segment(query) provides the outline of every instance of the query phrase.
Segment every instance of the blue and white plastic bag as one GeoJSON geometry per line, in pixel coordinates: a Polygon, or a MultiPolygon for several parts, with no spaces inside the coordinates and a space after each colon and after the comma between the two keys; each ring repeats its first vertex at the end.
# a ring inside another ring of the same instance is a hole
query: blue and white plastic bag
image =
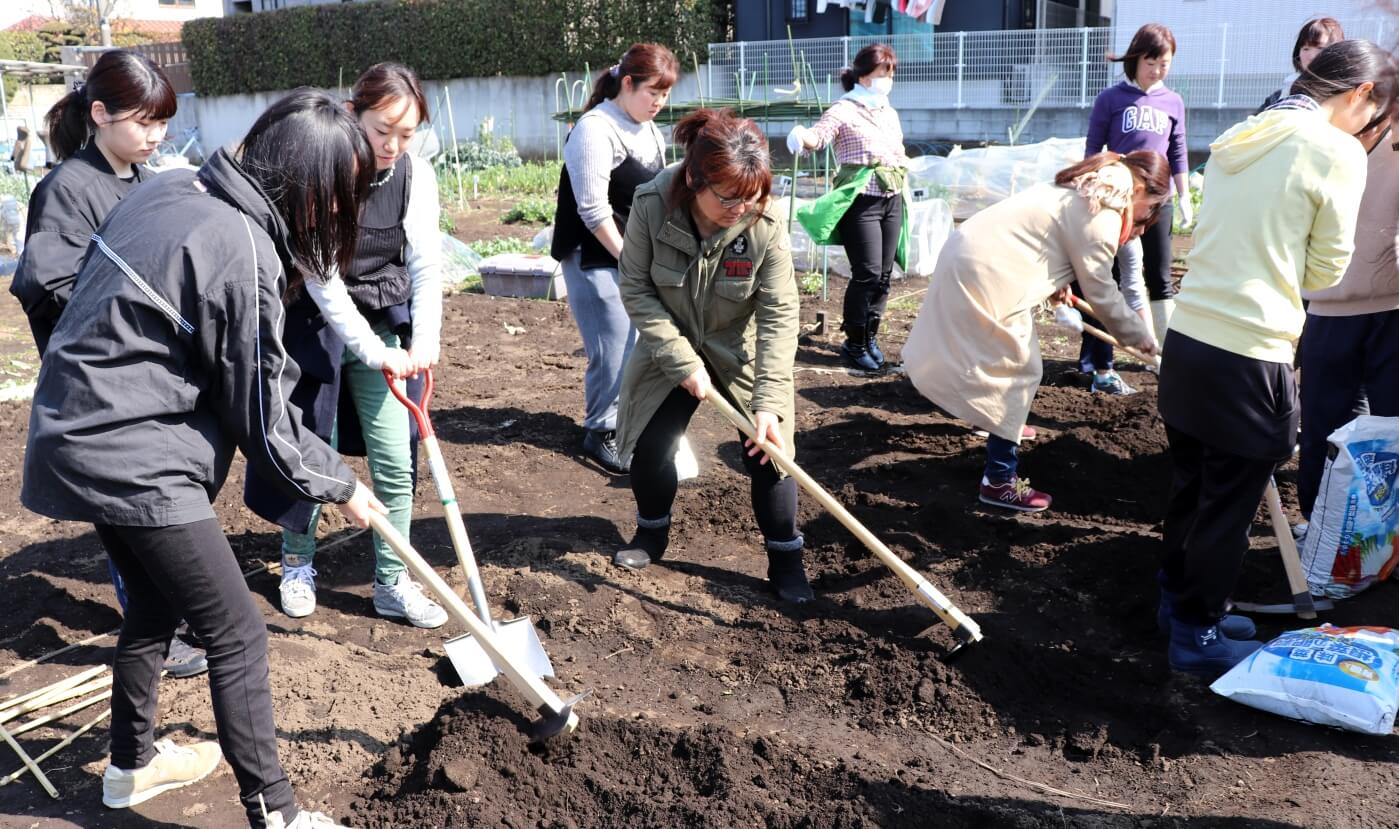
{"type": "Polygon", "coordinates": [[[1270,642],[1211,684],[1212,691],[1243,704],[1293,719],[1374,735],[1392,734],[1399,701],[1399,631],[1380,627],[1338,627],[1326,625],[1287,632],[1270,642]]]}

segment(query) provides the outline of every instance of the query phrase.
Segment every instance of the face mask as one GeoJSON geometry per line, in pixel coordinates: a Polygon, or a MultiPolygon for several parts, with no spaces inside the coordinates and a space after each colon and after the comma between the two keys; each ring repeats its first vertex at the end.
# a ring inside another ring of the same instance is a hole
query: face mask
{"type": "Polygon", "coordinates": [[[892,78],[888,77],[880,77],[872,80],[869,87],[872,92],[886,96],[891,93],[894,83],[892,78]]]}

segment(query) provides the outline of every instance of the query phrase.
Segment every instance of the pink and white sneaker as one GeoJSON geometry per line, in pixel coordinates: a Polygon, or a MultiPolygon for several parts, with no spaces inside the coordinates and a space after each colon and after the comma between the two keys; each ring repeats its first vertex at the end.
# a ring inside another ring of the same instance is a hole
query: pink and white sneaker
{"type": "Polygon", "coordinates": [[[1029,479],[1017,477],[1003,483],[993,484],[984,476],[980,485],[979,500],[985,504],[1021,512],[1033,513],[1045,511],[1050,507],[1052,500],[1049,494],[1033,489],[1029,484],[1029,479]]]}

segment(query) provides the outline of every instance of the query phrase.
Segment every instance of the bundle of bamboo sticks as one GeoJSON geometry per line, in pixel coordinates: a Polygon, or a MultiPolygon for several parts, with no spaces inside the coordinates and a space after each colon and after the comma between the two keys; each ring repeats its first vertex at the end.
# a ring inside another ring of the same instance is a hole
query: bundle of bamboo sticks
{"type": "Polygon", "coordinates": [[[14,738],[18,735],[66,718],[74,713],[109,699],[111,695],[112,676],[105,666],[97,666],[44,687],[0,701],[0,736],[23,762],[20,768],[0,778],[0,785],[9,785],[27,772],[32,772],[39,783],[52,798],[59,799],[59,793],[39,767],[40,763],[68,746],[111,714],[110,707],[37,757],[31,757],[14,738]],[[78,700],[56,711],[41,714],[8,729],[5,724],[22,717],[75,699],[78,700]]]}

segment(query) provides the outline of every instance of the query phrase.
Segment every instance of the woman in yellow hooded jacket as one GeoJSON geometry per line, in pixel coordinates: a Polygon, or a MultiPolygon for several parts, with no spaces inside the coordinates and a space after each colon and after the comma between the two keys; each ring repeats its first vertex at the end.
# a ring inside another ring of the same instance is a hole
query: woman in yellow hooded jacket
{"type": "Polygon", "coordinates": [[[1163,622],[1169,625],[1168,659],[1173,670],[1213,676],[1222,673],[1261,646],[1260,642],[1232,640],[1218,629],[1242,566],[1250,524],[1275,466],[1292,455],[1299,425],[1293,353],[1305,319],[1300,292],[1324,288],[1339,281],[1351,259],[1357,214],[1366,179],[1366,153],[1355,136],[1385,114],[1394,93],[1394,67],[1386,52],[1366,41],[1340,41],[1322,50],[1278,103],[1225,132],[1213,143],[1205,176],[1204,197],[1188,267],[1164,343],[1158,405],[1166,427],[1174,470],[1164,529],[1165,552],[1161,574],[1163,622]]]}

